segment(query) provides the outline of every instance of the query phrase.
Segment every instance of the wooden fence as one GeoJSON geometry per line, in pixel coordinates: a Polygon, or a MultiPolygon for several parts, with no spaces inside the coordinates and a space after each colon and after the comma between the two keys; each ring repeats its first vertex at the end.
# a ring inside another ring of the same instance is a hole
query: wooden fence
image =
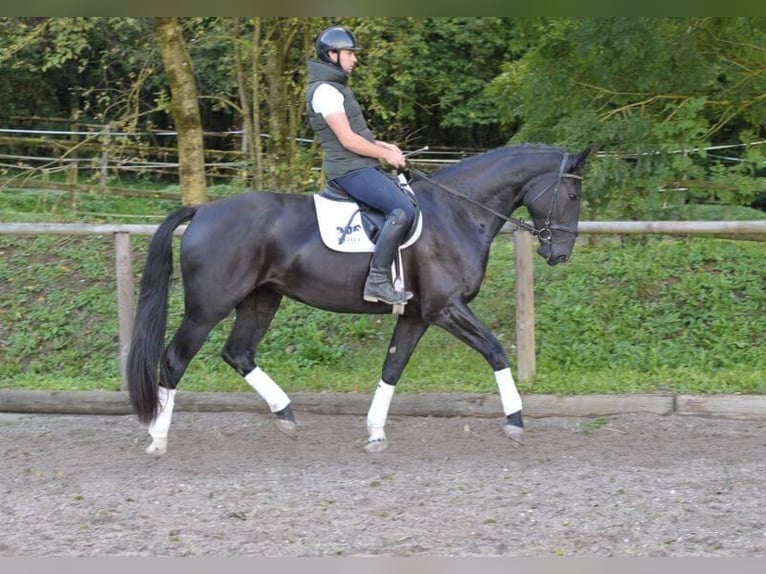
{"type": "MultiPolygon", "coordinates": [[[[135,280],[133,270],[133,255],[131,235],[153,235],[158,226],[150,224],[17,223],[0,223],[0,234],[25,235],[55,234],[62,235],[113,235],[115,244],[115,259],[119,332],[119,358],[122,390],[126,390],[125,366],[133,329],[135,298],[135,280]]],[[[517,376],[520,381],[532,381],[536,376],[535,346],[533,254],[534,238],[528,231],[514,229],[507,224],[501,232],[513,234],[515,258],[516,296],[516,330],[517,376]]],[[[699,235],[766,240],[766,220],[746,221],[645,221],[579,222],[580,234],[615,235],[646,234],[685,235],[699,235]]],[[[175,232],[180,235],[186,227],[181,225],[175,232]]]]}

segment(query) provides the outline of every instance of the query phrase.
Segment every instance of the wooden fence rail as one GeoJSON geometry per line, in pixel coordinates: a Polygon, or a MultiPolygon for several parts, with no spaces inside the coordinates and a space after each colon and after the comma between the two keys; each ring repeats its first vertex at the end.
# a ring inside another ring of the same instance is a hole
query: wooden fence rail
{"type": "MultiPolygon", "coordinates": [[[[119,357],[122,390],[126,390],[125,366],[133,329],[134,309],[135,305],[132,243],[131,235],[153,235],[158,226],[153,224],[95,224],[73,223],[0,223],[0,234],[17,235],[39,235],[46,234],[69,235],[113,235],[115,243],[115,258],[119,331],[119,357]]],[[[534,237],[528,232],[506,225],[501,232],[513,232],[515,257],[516,297],[516,345],[518,377],[520,381],[532,381],[536,376],[535,354],[533,251],[534,237]]],[[[766,239],[766,220],[747,221],[645,221],[579,222],[580,234],[622,235],[633,234],[701,235],[766,239]]],[[[175,233],[181,235],[186,226],[179,226],[175,233]]]]}

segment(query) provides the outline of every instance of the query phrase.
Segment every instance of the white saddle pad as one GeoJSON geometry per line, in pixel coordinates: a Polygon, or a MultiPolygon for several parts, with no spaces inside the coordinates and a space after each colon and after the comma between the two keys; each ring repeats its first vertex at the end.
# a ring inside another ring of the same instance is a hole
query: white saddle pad
{"type": "MultiPolygon", "coordinates": [[[[313,195],[320,234],[325,245],[335,251],[351,253],[373,253],[375,246],[369,239],[364,230],[358,205],[354,202],[330,200],[317,194],[313,195]]],[[[415,232],[401,245],[400,250],[412,245],[420,236],[422,229],[422,214],[419,213],[415,232]]]]}

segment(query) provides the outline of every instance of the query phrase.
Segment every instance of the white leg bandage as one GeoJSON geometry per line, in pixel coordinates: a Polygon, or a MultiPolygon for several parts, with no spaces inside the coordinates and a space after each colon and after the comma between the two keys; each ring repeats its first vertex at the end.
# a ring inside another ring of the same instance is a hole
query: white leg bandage
{"type": "Polygon", "coordinates": [[[148,433],[154,438],[167,438],[173,412],[176,390],[174,389],[170,390],[162,386],[158,386],[158,398],[160,406],[160,410],[156,417],[149,425],[148,433]]]}
{"type": "Polygon", "coordinates": [[[505,415],[516,413],[522,409],[522,402],[512,376],[510,368],[507,368],[494,373],[501,399],[503,410],[505,415]]]}
{"type": "Polygon", "coordinates": [[[268,405],[271,412],[274,413],[280,411],[285,408],[290,404],[290,400],[286,393],[259,367],[257,367],[244,378],[250,385],[264,400],[268,405]]]}
{"type": "Polygon", "coordinates": [[[367,424],[370,435],[369,440],[372,441],[385,439],[385,426],[391,402],[394,394],[395,386],[386,383],[382,380],[380,380],[376,389],[367,417],[367,424]]]}

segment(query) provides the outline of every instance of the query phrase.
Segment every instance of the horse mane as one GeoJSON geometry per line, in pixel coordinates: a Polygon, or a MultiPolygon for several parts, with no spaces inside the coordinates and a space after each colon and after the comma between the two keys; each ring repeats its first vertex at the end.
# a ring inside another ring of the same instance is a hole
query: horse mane
{"type": "Polygon", "coordinates": [[[431,175],[434,176],[449,174],[454,170],[471,169],[474,165],[487,159],[492,160],[498,155],[512,153],[517,153],[521,155],[540,153],[564,153],[563,149],[559,147],[541,143],[522,143],[518,144],[510,144],[491,149],[466,158],[457,163],[441,167],[435,170],[431,175]]]}

